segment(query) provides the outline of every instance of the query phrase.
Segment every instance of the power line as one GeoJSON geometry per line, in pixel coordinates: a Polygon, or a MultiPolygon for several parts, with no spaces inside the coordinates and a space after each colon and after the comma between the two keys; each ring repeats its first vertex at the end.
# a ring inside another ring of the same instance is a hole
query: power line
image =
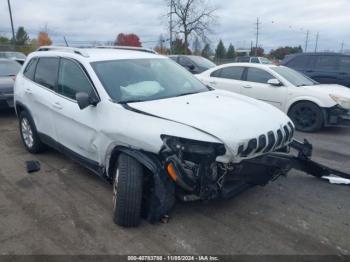
{"type": "Polygon", "coordinates": [[[13,45],[15,45],[15,35],[13,22],[12,13],[11,7],[10,0],[6,1],[8,2],[8,6],[10,18],[12,31],[13,40],[11,41],[13,41],[13,45]]]}
{"type": "Polygon", "coordinates": [[[315,54],[317,52],[319,39],[319,32],[317,32],[316,36],[315,49],[315,54]]]}
{"type": "Polygon", "coordinates": [[[259,29],[260,29],[259,27],[261,23],[259,21],[259,17],[257,17],[256,28],[256,37],[255,52],[255,56],[257,56],[258,43],[259,39],[259,29]]]}
{"type": "Polygon", "coordinates": [[[305,47],[305,51],[303,52],[307,52],[309,37],[310,32],[311,31],[307,30],[306,35],[305,47]]]}

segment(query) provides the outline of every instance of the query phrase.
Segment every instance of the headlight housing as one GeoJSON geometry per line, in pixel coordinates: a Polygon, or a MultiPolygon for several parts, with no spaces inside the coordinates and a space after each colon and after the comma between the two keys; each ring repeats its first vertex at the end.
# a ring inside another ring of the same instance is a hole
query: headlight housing
{"type": "Polygon", "coordinates": [[[332,100],[333,100],[339,105],[343,108],[345,109],[349,109],[350,111],[350,99],[348,98],[337,95],[329,94],[331,95],[329,95],[332,100]]]}
{"type": "Polygon", "coordinates": [[[178,152],[181,151],[186,153],[195,154],[202,154],[206,155],[207,154],[224,155],[226,152],[225,146],[223,144],[217,143],[213,143],[189,139],[165,135],[161,135],[161,138],[166,145],[174,152],[178,152]]]}

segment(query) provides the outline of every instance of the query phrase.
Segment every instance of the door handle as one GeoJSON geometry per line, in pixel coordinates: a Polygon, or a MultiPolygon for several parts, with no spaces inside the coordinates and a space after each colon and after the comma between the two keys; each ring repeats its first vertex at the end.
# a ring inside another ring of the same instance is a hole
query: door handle
{"type": "Polygon", "coordinates": [[[252,88],[252,86],[250,85],[243,85],[244,88],[252,88]]]}
{"type": "Polygon", "coordinates": [[[53,105],[54,108],[60,110],[63,108],[61,104],[59,102],[55,102],[53,105]]]}
{"type": "Polygon", "coordinates": [[[212,81],[208,83],[211,84],[216,85],[218,83],[216,81],[212,81]]]}
{"type": "Polygon", "coordinates": [[[26,88],[25,91],[25,93],[30,94],[32,94],[32,90],[30,88],[26,88]]]}

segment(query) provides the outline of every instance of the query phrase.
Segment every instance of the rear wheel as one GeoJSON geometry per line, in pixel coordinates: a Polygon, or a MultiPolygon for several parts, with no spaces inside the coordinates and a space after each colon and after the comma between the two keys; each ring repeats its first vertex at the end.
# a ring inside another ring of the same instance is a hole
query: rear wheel
{"type": "Polygon", "coordinates": [[[113,219],[115,223],[121,226],[128,227],[135,227],[139,225],[141,220],[142,192],[143,182],[143,170],[142,166],[138,161],[131,157],[127,155],[122,153],[120,154],[115,172],[115,175],[113,187],[113,219]]]}
{"type": "Polygon", "coordinates": [[[33,120],[29,114],[25,111],[20,112],[19,122],[20,132],[23,143],[26,148],[29,152],[34,154],[39,153],[45,150],[46,146],[42,143],[36,130],[36,128],[33,120]]]}
{"type": "Polygon", "coordinates": [[[310,102],[304,101],[306,102],[301,102],[294,105],[290,110],[288,114],[294,123],[297,130],[304,132],[314,132],[319,130],[323,127],[324,119],[322,111],[317,105],[311,102],[310,102]]]}

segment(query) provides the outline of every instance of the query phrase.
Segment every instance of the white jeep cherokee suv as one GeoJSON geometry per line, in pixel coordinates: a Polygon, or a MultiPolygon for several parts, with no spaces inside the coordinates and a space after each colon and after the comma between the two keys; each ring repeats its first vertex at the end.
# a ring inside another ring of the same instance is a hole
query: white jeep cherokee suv
{"type": "MultiPolygon", "coordinates": [[[[313,162],[306,157],[310,155],[310,145],[292,141],[294,126],[284,113],[270,105],[250,98],[229,92],[216,90],[207,87],[176,63],[165,57],[142,50],[84,49],[53,47],[43,47],[29,56],[15,83],[14,102],[19,121],[20,133],[26,149],[32,153],[39,153],[48,145],[66,154],[97,174],[113,183],[114,223],[129,227],[138,225],[142,216],[154,222],[170,211],[176,195],[184,201],[230,197],[255,185],[264,185],[279,175],[287,173],[292,166],[289,160],[296,158],[284,153],[290,144],[300,149],[301,163],[307,165],[305,161],[313,162]]],[[[309,166],[308,172],[313,172],[309,166]]]]}

